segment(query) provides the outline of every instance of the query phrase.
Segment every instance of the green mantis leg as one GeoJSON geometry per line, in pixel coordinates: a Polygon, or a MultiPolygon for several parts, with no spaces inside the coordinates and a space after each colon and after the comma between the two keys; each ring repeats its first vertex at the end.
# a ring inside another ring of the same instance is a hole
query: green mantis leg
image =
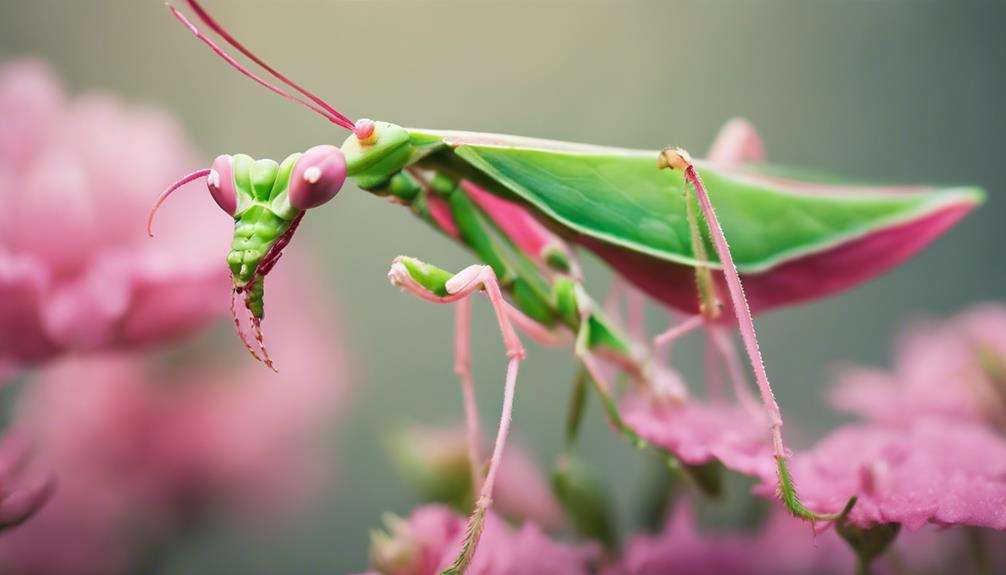
{"type": "MultiPolygon", "coordinates": [[[[574,347],[574,353],[585,369],[600,399],[609,423],[622,437],[639,450],[649,452],[655,455],[671,469],[677,472],[685,472],[684,467],[676,457],[665,449],[655,445],[644,439],[622,420],[617,404],[612,386],[608,381],[601,359],[595,351],[601,346],[597,345],[604,337],[598,338],[594,331],[605,329],[594,316],[595,312],[593,304],[581,287],[577,286],[574,292],[576,298],[577,312],[580,318],[580,325],[574,347]]],[[[683,473],[684,478],[689,476],[683,473]]]]}

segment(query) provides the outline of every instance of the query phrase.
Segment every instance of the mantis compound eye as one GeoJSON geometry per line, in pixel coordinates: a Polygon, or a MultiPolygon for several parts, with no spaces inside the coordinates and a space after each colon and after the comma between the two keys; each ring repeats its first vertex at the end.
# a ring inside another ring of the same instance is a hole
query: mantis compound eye
{"type": "Polygon", "coordinates": [[[234,215],[237,205],[237,198],[234,181],[233,170],[233,158],[229,155],[220,155],[215,159],[207,176],[207,186],[214,200],[221,209],[230,215],[234,215]]]}
{"type": "Polygon", "coordinates": [[[305,210],[322,205],[333,198],[340,190],[347,176],[347,169],[344,154],[339,148],[331,145],[318,145],[307,150],[297,161],[290,178],[289,198],[291,206],[300,210],[305,210]]]}

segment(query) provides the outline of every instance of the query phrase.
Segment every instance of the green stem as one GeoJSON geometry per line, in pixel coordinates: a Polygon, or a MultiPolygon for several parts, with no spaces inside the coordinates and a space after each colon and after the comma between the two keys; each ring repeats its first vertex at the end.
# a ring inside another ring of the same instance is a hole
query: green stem
{"type": "Polygon", "coordinates": [[[975,575],[992,575],[992,563],[986,543],[984,535],[981,529],[973,526],[967,526],[964,529],[968,552],[974,568],[975,575]]]}
{"type": "Polygon", "coordinates": [[[565,448],[567,452],[570,451],[578,435],[581,425],[586,404],[588,398],[587,391],[587,378],[589,377],[585,368],[580,366],[574,379],[572,392],[570,397],[566,421],[565,432],[565,448]]]}

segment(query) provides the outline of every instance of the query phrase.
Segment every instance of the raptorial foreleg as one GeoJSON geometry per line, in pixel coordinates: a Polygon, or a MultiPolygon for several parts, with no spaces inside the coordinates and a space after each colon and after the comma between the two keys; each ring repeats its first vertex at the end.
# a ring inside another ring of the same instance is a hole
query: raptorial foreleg
{"type": "MultiPolygon", "coordinates": [[[[525,351],[510,320],[507,306],[492,268],[484,265],[473,265],[452,276],[448,276],[445,272],[412,258],[397,257],[388,273],[390,281],[401,289],[432,303],[459,303],[475,293],[485,293],[489,299],[496,316],[509,360],[505,379],[504,396],[499,425],[487,473],[479,491],[474,510],[469,520],[462,548],[458,556],[445,573],[460,574],[465,572],[476,550],[483,528],[485,517],[491,507],[493,490],[510,427],[519,365],[525,356],[525,351]]],[[[457,323],[466,323],[467,318],[463,317],[457,323]]],[[[459,372],[468,372],[465,366],[459,372]]]]}

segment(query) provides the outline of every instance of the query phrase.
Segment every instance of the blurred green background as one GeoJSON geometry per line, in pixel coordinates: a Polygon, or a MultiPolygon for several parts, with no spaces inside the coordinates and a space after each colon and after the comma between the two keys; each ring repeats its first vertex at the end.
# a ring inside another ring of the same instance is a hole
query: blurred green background
{"type": "MultiPolygon", "coordinates": [[[[206,0],[207,7],[259,55],[328,99],[350,117],[366,116],[415,126],[477,130],[645,148],[676,144],[701,153],[727,118],[745,115],[760,129],[772,161],[832,171],[868,180],[978,184],[991,192],[986,206],[909,264],[853,292],[823,302],[771,314],[760,320],[763,349],[795,444],[811,440],[840,420],[822,399],[836,363],[887,363],[896,328],[914,316],[952,312],[972,302],[1006,297],[1002,191],[1006,189],[1003,154],[1006,41],[1002,32],[1006,2],[633,2],[291,1],[206,0]]],[[[332,438],[339,481],[300,526],[280,534],[213,534],[188,543],[170,564],[168,572],[213,573],[346,572],[365,568],[368,533],[384,511],[408,512],[416,498],[391,469],[382,447],[386,435],[408,423],[459,422],[462,408],[451,368],[452,313],[402,295],[386,283],[387,266],[397,254],[417,255],[453,270],[471,262],[469,256],[401,210],[348,186],[333,203],[309,217],[292,249],[310,244],[340,305],[355,378],[354,405],[332,438]]],[[[342,131],[264,91],[226,67],[172,20],[159,0],[3,0],[0,4],[0,59],[29,54],[49,60],[74,92],[102,88],[176,113],[206,157],[237,152],[277,159],[319,143],[341,144],[342,131]]],[[[560,446],[563,404],[573,369],[567,353],[533,349],[523,372],[515,419],[516,436],[546,463],[560,446]]],[[[607,432],[595,405],[584,443],[586,458],[616,481],[623,504],[642,479],[642,459],[607,432]]],[[[480,406],[493,424],[501,393],[503,355],[490,314],[481,308],[476,316],[475,359],[480,406]]],[[[676,349],[676,361],[688,375],[697,373],[700,346],[690,340],[676,349]]],[[[587,262],[592,292],[602,296],[610,276],[594,262],[587,262]]],[[[651,310],[652,328],[659,326],[663,315],[651,310]]]]}

